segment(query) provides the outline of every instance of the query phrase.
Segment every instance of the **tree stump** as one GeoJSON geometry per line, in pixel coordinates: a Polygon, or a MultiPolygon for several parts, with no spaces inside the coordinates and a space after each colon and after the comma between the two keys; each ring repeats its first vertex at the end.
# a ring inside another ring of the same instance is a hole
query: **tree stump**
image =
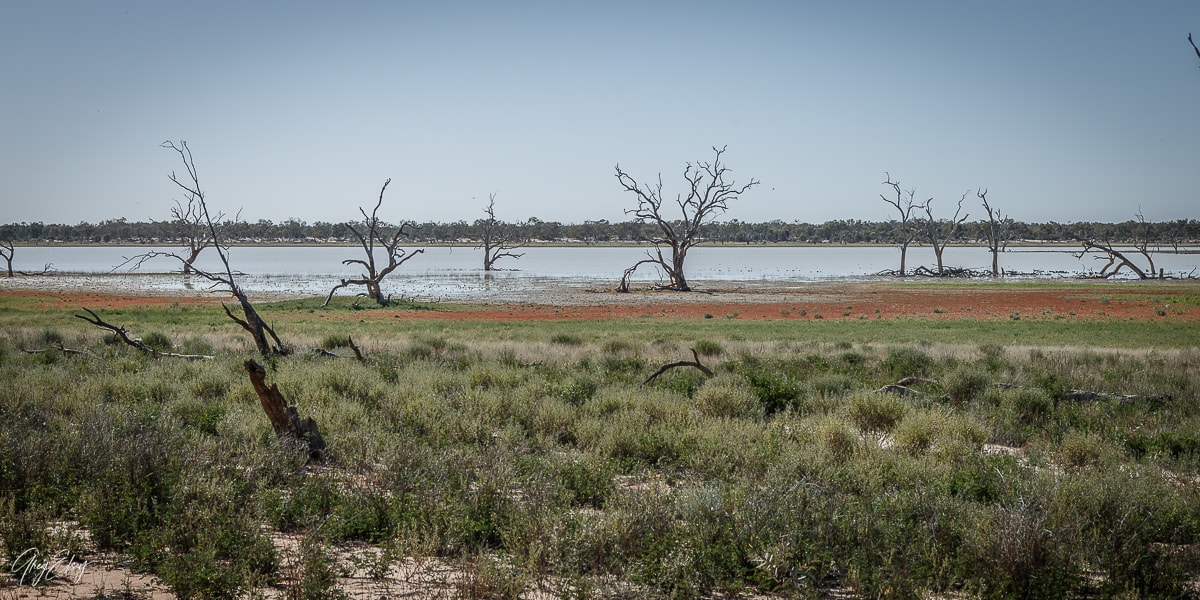
{"type": "Polygon", "coordinates": [[[310,460],[322,461],[326,453],[326,445],[322,438],[316,423],[311,417],[300,419],[295,406],[289,405],[275,384],[267,385],[265,381],[266,369],[251,358],[244,363],[252,385],[259,397],[261,405],[278,437],[297,441],[307,446],[310,460]]]}

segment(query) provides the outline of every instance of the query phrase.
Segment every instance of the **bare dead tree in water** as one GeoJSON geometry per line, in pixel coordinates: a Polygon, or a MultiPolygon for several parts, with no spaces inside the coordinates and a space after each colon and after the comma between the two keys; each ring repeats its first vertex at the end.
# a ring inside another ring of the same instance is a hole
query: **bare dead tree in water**
{"type": "Polygon", "coordinates": [[[957,205],[956,211],[950,220],[939,220],[934,218],[932,208],[933,198],[928,199],[923,207],[926,214],[924,221],[926,235],[934,251],[936,258],[938,275],[944,275],[943,251],[949,242],[955,239],[962,224],[968,218],[969,214],[959,216],[962,210],[962,205],[969,192],[964,192],[957,205]]]}
{"type": "Polygon", "coordinates": [[[1117,275],[1122,269],[1127,268],[1141,279],[1166,278],[1165,270],[1156,268],[1150,241],[1153,222],[1147,221],[1139,207],[1136,217],[1137,223],[1132,229],[1135,238],[1128,243],[1146,260],[1146,268],[1138,265],[1132,257],[1107,240],[1099,240],[1092,238],[1080,239],[1084,249],[1074,255],[1078,258],[1091,254],[1096,258],[1107,261],[1098,273],[1099,278],[1109,278],[1117,275]]]}
{"type": "MultiPolygon", "coordinates": [[[[175,207],[171,209],[171,214],[184,247],[183,274],[190,274],[194,263],[205,248],[215,245],[216,241],[195,196],[188,192],[186,203],[175,200],[175,207]]],[[[223,221],[224,213],[218,213],[211,218],[214,223],[219,223],[223,221]]]]}
{"type": "Polygon", "coordinates": [[[480,245],[475,248],[484,250],[483,264],[484,270],[489,272],[494,269],[494,263],[501,258],[511,258],[515,260],[520,258],[525,254],[513,252],[521,247],[521,244],[512,228],[495,217],[495,194],[491,193],[489,197],[489,204],[483,209],[487,218],[479,220],[476,224],[480,229],[480,245]]]}
{"type": "MultiPolygon", "coordinates": [[[[177,144],[171,141],[165,141],[160,145],[177,153],[187,172],[186,179],[181,179],[173,170],[168,178],[184,192],[190,203],[194,203],[223,266],[224,271],[210,271],[190,265],[193,273],[213,283],[214,288],[226,290],[237,299],[242,317],[236,316],[227,304],[221,304],[226,315],[250,334],[259,353],[266,357],[289,354],[289,350],[280,340],[276,333],[261,317],[239,284],[230,263],[229,248],[222,244],[213,218],[208,208],[192,153],[185,140],[177,144]]],[[[189,265],[187,257],[179,253],[153,251],[126,259],[122,266],[130,264],[136,269],[150,259],[164,257],[179,261],[180,265],[189,265]]]]}
{"type": "MultiPolygon", "coordinates": [[[[637,207],[624,212],[634,216],[636,221],[656,225],[660,235],[652,239],[653,251],[647,253],[649,257],[634,265],[633,269],[642,264],[654,264],[661,268],[670,280],[660,288],[678,291],[692,291],[683,269],[688,251],[703,240],[700,236],[702,228],[727,210],[729,202],[739,198],[759,182],[753,179],[741,186],[725,179],[731,171],[720,161],[725,149],[713,147],[716,156],[712,162],[686,163],[683,175],[688,187],[687,195],[677,195],[674,202],[679,211],[678,219],[665,215],[661,173],[655,186],[640,184],[616,165],[616,177],[623,188],[637,196],[637,207]],[[664,252],[669,250],[669,258],[664,252]]],[[[633,270],[628,270],[622,280],[621,291],[627,291],[627,281],[633,270]]]]}
{"type": "Polygon", "coordinates": [[[0,239],[0,256],[7,262],[7,277],[12,278],[14,277],[14,271],[12,265],[15,251],[13,243],[10,241],[0,239]]]}
{"type": "Polygon", "coordinates": [[[359,277],[352,279],[341,279],[340,283],[331,289],[324,304],[328,305],[337,290],[352,285],[365,285],[367,292],[360,294],[375,300],[378,305],[385,306],[390,303],[390,298],[383,295],[380,285],[384,278],[400,266],[417,255],[423,253],[424,249],[408,252],[400,246],[410,235],[407,229],[415,226],[412,222],[405,221],[394,227],[381,220],[378,215],[386,189],[391,181],[389,177],[382,186],[375,206],[369,216],[361,206],[359,211],[363,216],[362,225],[346,224],[358,241],[365,254],[364,259],[345,259],[342,264],[360,266],[364,271],[359,277]],[[376,248],[383,249],[387,265],[377,263],[376,248]]]}
{"type": "Polygon", "coordinates": [[[890,173],[885,172],[886,178],[883,184],[892,187],[895,196],[894,200],[880,193],[881,200],[897,209],[899,218],[897,229],[895,233],[900,252],[900,266],[898,275],[902,277],[906,276],[906,256],[909,245],[916,239],[918,232],[915,219],[912,214],[914,210],[924,208],[925,205],[915,203],[915,188],[903,192],[899,182],[893,182],[890,177],[890,173]]]}
{"type": "Polygon", "coordinates": [[[977,197],[982,200],[982,204],[988,216],[987,227],[985,232],[987,237],[986,241],[992,257],[991,276],[999,276],[998,253],[1005,250],[1007,246],[1013,221],[1008,217],[1002,215],[998,209],[993,209],[987,199],[988,189],[977,190],[977,197]]]}

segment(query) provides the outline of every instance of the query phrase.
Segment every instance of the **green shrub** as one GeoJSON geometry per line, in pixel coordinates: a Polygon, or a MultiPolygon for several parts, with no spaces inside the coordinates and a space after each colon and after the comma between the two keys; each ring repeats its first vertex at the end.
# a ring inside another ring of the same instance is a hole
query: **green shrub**
{"type": "Polygon", "coordinates": [[[942,377],[943,388],[950,401],[957,404],[963,404],[973,401],[987,389],[991,381],[987,373],[973,366],[965,365],[960,365],[942,377]]]}
{"type": "Polygon", "coordinates": [[[173,343],[167,335],[157,331],[150,331],[141,337],[144,344],[154,350],[161,352],[166,352],[171,351],[173,347],[173,343]]]}
{"type": "Polygon", "coordinates": [[[600,350],[607,354],[617,354],[634,351],[636,347],[633,343],[623,339],[606,339],[601,345],[600,350]]]}
{"type": "Polygon", "coordinates": [[[558,333],[551,336],[550,341],[553,344],[568,346],[582,346],[584,342],[582,338],[576,335],[567,333],[558,333]]]}
{"type": "Polygon", "coordinates": [[[340,348],[348,348],[350,345],[350,337],[346,335],[336,334],[328,334],[323,337],[319,345],[320,348],[331,351],[340,348]]]}
{"type": "Polygon", "coordinates": [[[886,359],[881,363],[881,367],[888,373],[897,378],[917,376],[928,376],[934,363],[933,359],[927,354],[914,348],[891,348],[886,359]]]}
{"type": "Polygon", "coordinates": [[[563,380],[547,382],[544,389],[544,395],[557,398],[574,405],[579,406],[583,404],[594,396],[598,388],[598,384],[593,380],[584,376],[570,376],[563,380]]]}
{"type": "Polygon", "coordinates": [[[890,432],[905,414],[907,409],[903,402],[894,395],[890,394],[870,392],[865,392],[856,395],[851,399],[847,407],[848,416],[858,429],[868,433],[885,433],[890,432]]]}
{"type": "Polygon", "coordinates": [[[827,398],[836,397],[843,395],[851,390],[857,385],[857,381],[851,376],[839,373],[820,374],[809,381],[809,387],[814,395],[827,398]]]}
{"type": "Polygon", "coordinates": [[[694,397],[695,404],[702,415],[718,418],[760,418],[763,414],[763,408],[745,377],[734,375],[711,378],[698,390],[694,397]]]}
{"type": "Polygon", "coordinates": [[[693,348],[699,356],[713,357],[722,355],[725,351],[723,346],[719,343],[711,340],[705,340],[697,340],[693,346],[693,348]]]}

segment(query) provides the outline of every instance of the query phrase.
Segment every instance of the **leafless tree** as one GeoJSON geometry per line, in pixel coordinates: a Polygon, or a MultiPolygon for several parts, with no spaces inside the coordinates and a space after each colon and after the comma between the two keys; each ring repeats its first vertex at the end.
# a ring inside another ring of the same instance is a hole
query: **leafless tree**
{"type": "MultiPolygon", "coordinates": [[[[185,246],[183,269],[184,274],[192,273],[192,266],[202,251],[207,247],[215,245],[215,239],[195,196],[188,192],[185,204],[176,199],[175,207],[171,209],[171,214],[181,240],[185,246]]],[[[224,213],[218,213],[211,218],[214,223],[219,223],[223,221],[224,213]]]]}
{"type": "Polygon", "coordinates": [[[364,259],[348,259],[341,262],[346,265],[359,265],[364,271],[359,277],[352,279],[341,279],[340,283],[332,288],[327,297],[325,305],[329,303],[337,290],[352,285],[361,285],[366,287],[367,291],[361,295],[368,296],[381,306],[389,304],[391,298],[383,295],[381,288],[382,280],[400,266],[417,255],[423,253],[423,248],[410,253],[400,246],[410,236],[408,230],[414,223],[406,221],[395,227],[389,225],[380,219],[378,214],[386,190],[391,181],[389,177],[381,188],[377,203],[369,216],[361,206],[359,211],[363,216],[363,223],[357,226],[352,224],[347,225],[358,240],[365,254],[364,259]],[[377,264],[376,248],[383,249],[386,260],[386,265],[377,264]]]}
{"type": "Polygon", "coordinates": [[[1146,220],[1140,208],[1136,214],[1137,224],[1133,229],[1134,238],[1129,244],[1146,259],[1147,268],[1142,268],[1129,256],[1107,240],[1098,240],[1090,238],[1080,239],[1084,249],[1074,255],[1080,259],[1090,254],[1106,262],[1097,275],[1102,278],[1108,278],[1117,275],[1123,268],[1127,268],[1141,279],[1165,278],[1165,271],[1156,268],[1150,243],[1150,235],[1153,223],[1146,220]]]}
{"type": "Polygon", "coordinates": [[[935,253],[937,264],[937,275],[944,275],[943,253],[947,244],[956,238],[961,225],[968,218],[969,214],[959,216],[962,210],[962,205],[969,192],[964,192],[957,205],[956,211],[950,220],[939,220],[934,218],[932,208],[932,197],[926,201],[923,207],[926,214],[924,221],[926,235],[935,253]]]}
{"type": "MultiPolygon", "coordinates": [[[[184,192],[190,203],[194,202],[212,239],[212,246],[218,254],[224,269],[223,271],[210,271],[191,266],[192,272],[212,283],[214,288],[226,290],[237,299],[243,316],[237,317],[228,305],[221,304],[228,317],[250,333],[260,354],[267,358],[272,356],[289,354],[288,350],[271,327],[263,320],[238,283],[230,263],[228,248],[222,245],[213,219],[209,211],[199,180],[198,173],[191,150],[185,140],[177,144],[167,140],[161,146],[178,154],[187,171],[186,181],[172,172],[168,178],[184,192]]],[[[125,263],[137,268],[150,259],[164,257],[179,261],[180,265],[188,265],[187,258],[180,253],[153,251],[126,259],[125,263]]]]}
{"type": "Polygon", "coordinates": [[[0,256],[7,262],[7,277],[12,278],[14,277],[14,271],[12,265],[14,254],[14,246],[12,242],[7,240],[0,240],[0,256]]]}
{"type": "Polygon", "coordinates": [[[495,193],[489,195],[489,203],[484,209],[487,218],[478,220],[476,224],[480,229],[480,245],[475,248],[484,250],[483,264],[484,270],[489,272],[494,269],[494,264],[498,259],[507,257],[517,259],[525,254],[512,252],[522,247],[512,228],[496,218],[494,205],[495,199],[495,193]]]}
{"type": "Polygon", "coordinates": [[[894,201],[881,193],[880,196],[883,201],[897,209],[899,218],[896,239],[900,249],[900,267],[897,275],[902,277],[906,276],[906,254],[909,246],[919,233],[916,222],[912,214],[914,210],[924,208],[925,204],[918,204],[914,202],[915,188],[906,191],[902,190],[899,182],[893,182],[890,177],[890,173],[885,172],[886,178],[883,184],[892,187],[895,197],[894,201]]]}
{"type": "Polygon", "coordinates": [[[41,272],[18,271],[13,269],[12,263],[14,258],[15,252],[14,244],[10,240],[4,239],[0,239],[0,258],[5,259],[7,277],[12,279],[15,275],[28,276],[32,276],[45,275],[51,273],[54,266],[50,263],[46,264],[41,272]]]}
{"type": "Polygon", "coordinates": [[[1001,273],[998,264],[998,254],[1007,248],[1013,220],[1008,217],[1002,215],[999,210],[991,207],[987,198],[988,189],[977,190],[977,197],[981,199],[984,208],[988,216],[988,225],[986,231],[988,248],[992,255],[991,274],[998,277],[1001,273]]]}
{"type": "MultiPolygon", "coordinates": [[[[664,214],[664,202],[661,173],[655,186],[640,184],[616,165],[616,176],[621,186],[638,197],[637,208],[624,211],[639,222],[652,223],[657,226],[660,235],[651,240],[653,252],[648,252],[649,257],[634,265],[633,269],[642,264],[653,264],[662,269],[669,279],[669,283],[659,287],[679,291],[691,291],[683,269],[688,250],[703,240],[700,236],[702,227],[727,210],[728,202],[739,198],[760,182],[754,179],[740,186],[732,181],[725,181],[730,171],[720,160],[726,149],[713,147],[715,154],[713,162],[687,163],[682,174],[689,188],[686,195],[677,195],[674,201],[679,210],[679,218],[674,219],[664,214]],[[669,259],[663,252],[669,248],[669,259]]],[[[622,291],[627,291],[627,280],[632,271],[628,271],[622,281],[622,291]]]]}

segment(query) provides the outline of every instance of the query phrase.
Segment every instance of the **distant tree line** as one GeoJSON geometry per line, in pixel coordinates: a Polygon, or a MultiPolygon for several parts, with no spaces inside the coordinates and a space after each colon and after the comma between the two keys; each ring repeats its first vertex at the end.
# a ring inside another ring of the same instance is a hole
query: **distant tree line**
{"type": "MultiPolygon", "coordinates": [[[[832,220],[819,224],[780,221],[746,222],[734,219],[705,226],[704,241],[718,243],[761,244],[765,243],[894,244],[904,233],[899,221],[832,220]]],[[[129,221],[123,217],[98,223],[50,224],[39,222],[0,225],[0,240],[18,244],[61,243],[136,244],[176,244],[184,237],[178,221],[129,221]]],[[[1009,238],[1014,241],[1057,242],[1069,243],[1084,239],[1101,239],[1116,243],[1146,240],[1156,245],[1200,244],[1200,219],[1182,219],[1162,222],[1125,221],[1118,223],[1081,222],[1073,223],[1035,223],[1013,222],[1009,238]]],[[[638,243],[652,239],[659,233],[654,223],[594,221],[567,224],[535,218],[515,223],[502,223],[508,239],[536,243],[638,243]]],[[[291,219],[280,222],[226,220],[219,224],[223,239],[231,243],[357,243],[349,222],[307,222],[291,219]]],[[[410,230],[410,244],[480,244],[489,221],[481,219],[475,221],[431,222],[418,224],[410,230]]],[[[987,221],[963,222],[956,231],[951,243],[986,243],[987,221]]]]}

